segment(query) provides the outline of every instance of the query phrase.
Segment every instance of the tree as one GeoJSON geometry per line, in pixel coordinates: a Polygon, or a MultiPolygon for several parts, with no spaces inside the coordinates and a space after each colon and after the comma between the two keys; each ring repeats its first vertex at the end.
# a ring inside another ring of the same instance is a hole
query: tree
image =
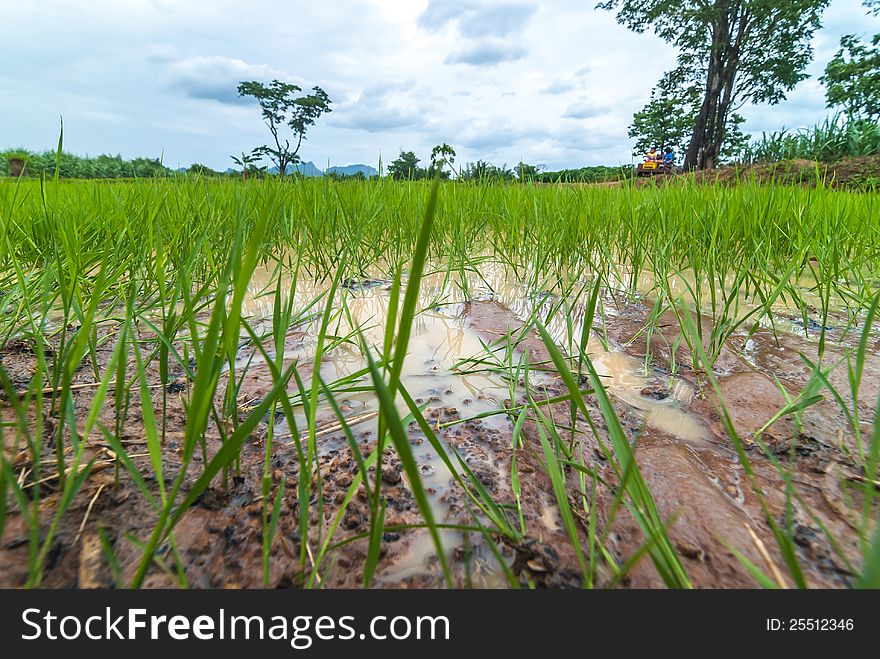
{"type": "Polygon", "coordinates": [[[500,181],[508,181],[514,179],[514,171],[507,168],[506,164],[499,167],[483,160],[479,160],[473,163],[469,163],[461,170],[459,178],[463,180],[471,180],[491,182],[500,181]]]}
{"type": "Polygon", "coordinates": [[[398,180],[416,180],[424,178],[427,174],[426,170],[418,166],[420,159],[411,151],[401,151],[399,157],[389,165],[388,170],[393,179],[398,180]]]}
{"type": "Polygon", "coordinates": [[[628,135],[636,140],[634,149],[636,154],[643,154],[652,147],[672,147],[677,154],[683,153],[693,132],[697,109],[700,100],[699,87],[695,84],[685,84],[671,72],[664,75],[656,87],[652,90],[649,102],[642,110],[634,114],[628,135]]]}
{"type": "Polygon", "coordinates": [[[442,178],[449,178],[450,172],[445,170],[445,166],[448,165],[450,170],[453,170],[453,164],[457,155],[454,149],[444,142],[442,145],[438,145],[433,148],[431,155],[431,164],[428,169],[427,174],[428,178],[433,178],[438,175],[442,178]]]}
{"type": "Polygon", "coordinates": [[[699,85],[702,97],[685,154],[685,168],[712,168],[719,160],[731,116],[746,103],[778,103],[799,82],[807,77],[803,71],[813,56],[809,41],[820,26],[820,14],[831,0],[646,0],[608,0],[599,4],[599,8],[617,12],[616,21],[638,33],[652,28],[657,37],[679,49],[678,66],[673,75],[699,85]]]}
{"type": "MultiPolygon", "coordinates": [[[[634,155],[643,154],[652,147],[672,147],[676,154],[685,153],[692,135],[701,100],[699,86],[676,75],[677,69],[664,75],[652,91],[649,103],[639,112],[635,113],[628,135],[636,140],[634,155]]],[[[716,163],[739,159],[750,138],[740,130],[745,118],[733,111],[727,117],[723,141],[720,146],[716,163]]]]}
{"type": "Polygon", "coordinates": [[[253,153],[249,154],[242,152],[240,157],[234,156],[230,156],[234,163],[238,165],[242,168],[242,178],[247,179],[249,174],[258,170],[255,163],[259,161],[259,157],[253,153]]]}
{"type": "Polygon", "coordinates": [[[218,176],[220,173],[203,164],[195,163],[190,166],[185,172],[189,175],[211,177],[218,176]]]}
{"type": "MultiPolygon", "coordinates": [[[[839,51],[826,66],[824,75],[820,79],[826,86],[826,98],[828,107],[841,107],[848,119],[876,121],[880,120],[880,34],[875,34],[869,45],[864,44],[854,35],[846,35],[841,38],[839,51]]],[[[880,0],[865,0],[865,5],[875,14],[880,14],[880,0]]]]}
{"type": "Polygon", "coordinates": [[[519,181],[533,181],[539,178],[543,165],[533,165],[522,162],[519,162],[515,168],[515,173],[519,181]]]}
{"type": "Polygon", "coordinates": [[[828,107],[840,106],[849,119],[858,120],[866,119],[875,121],[880,119],[880,34],[873,36],[870,46],[864,44],[854,35],[846,35],[841,39],[839,51],[826,66],[825,73],[820,80],[826,85],[826,97],[828,107]]]}
{"type": "Polygon", "coordinates": [[[257,100],[261,108],[262,116],[273,138],[274,146],[265,145],[254,148],[251,155],[257,158],[268,157],[277,166],[280,176],[286,175],[288,166],[301,162],[298,154],[308,128],[313,125],[322,114],[332,112],[330,106],[332,102],[324,90],[317,86],[313,87],[311,94],[301,95],[302,89],[296,85],[282,82],[277,79],[268,84],[255,81],[240,82],[237,89],[240,97],[251,97],[257,100]],[[285,127],[289,130],[295,146],[291,149],[291,139],[284,135],[285,127]]]}

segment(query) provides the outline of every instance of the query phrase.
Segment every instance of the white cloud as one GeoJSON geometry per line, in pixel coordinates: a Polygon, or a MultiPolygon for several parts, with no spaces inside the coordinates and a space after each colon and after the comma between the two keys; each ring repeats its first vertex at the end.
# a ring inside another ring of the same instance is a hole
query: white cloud
{"type": "Polygon", "coordinates": [[[302,81],[289,75],[284,72],[264,64],[250,64],[240,59],[214,55],[190,57],[172,61],[167,68],[164,78],[168,86],[192,98],[229,103],[241,102],[237,92],[237,83],[247,80],[256,80],[265,81],[276,79],[295,84],[302,81]]]}
{"type": "Polygon", "coordinates": [[[521,32],[537,9],[536,5],[519,2],[459,0],[429,0],[427,7],[418,20],[419,25],[428,30],[436,31],[450,23],[456,23],[462,36],[470,38],[477,38],[489,36],[502,37],[521,32]]]}
{"type": "Polygon", "coordinates": [[[566,94],[567,93],[575,90],[576,86],[571,83],[561,81],[557,81],[542,89],[542,93],[554,95],[566,94]]]}
{"type": "Polygon", "coordinates": [[[598,117],[608,113],[608,106],[598,104],[587,98],[582,98],[569,106],[563,115],[564,118],[579,119],[590,119],[598,117]]]}
{"type": "Polygon", "coordinates": [[[525,57],[526,52],[523,47],[498,41],[485,41],[472,43],[450,54],[444,61],[448,64],[465,64],[475,66],[493,66],[505,62],[519,60],[525,57]]]}

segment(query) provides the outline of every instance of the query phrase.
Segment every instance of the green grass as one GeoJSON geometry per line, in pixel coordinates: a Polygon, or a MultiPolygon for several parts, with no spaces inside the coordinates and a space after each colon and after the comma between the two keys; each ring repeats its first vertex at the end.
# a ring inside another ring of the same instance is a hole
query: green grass
{"type": "MultiPolygon", "coordinates": [[[[813,378],[780,414],[798,414],[827,395],[838,401],[857,438],[856,461],[865,480],[859,531],[863,557],[859,583],[876,586],[880,552],[872,506],[880,452],[876,422],[866,436],[859,394],[880,282],[880,203],[875,195],[813,189],[756,186],[590,187],[393,182],[156,180],[105,182],[6,180],[0,186],[0,347],[23,341],[35,358],[30,382],[14,381],[0,364],[4,416],[0,428],[0,535],[12,512],[22,515],[29,530],[28,586],[40,586],[58,523],[86,483],[95,464],[85,451],[90,437],[101,437],[114,452],[116,480],[128,479],[157,516],[150,537],[117,539],[135,546],[142,557],[130,585],[138,588],[155,568],[167,570],[182,587],[189,583],[175,546],[175,526],[206,491],[227,488],[241,470],[241,448],[264,419],[269,418],[261,481],[263,584],[270,585],[270,564],[284,493],[296,491],[303,584],[317,587],[336,547],[361,539],[369,546],[362,581],[373,584],[387,527],[381,473],[388,454],[396,454],[435,546],[444,582],[455,585],[439,535],[445,525],[434,516],[406,436],[411,423],[418,427],[465,493],[471,520],[461,531],[487,544],[508,583],[520,586],[499,553],[500,540],[516,545],[529,532],[522,514],[516,458],[510,468],[514,504],[496,502],[461,456],[447,447],[400,380],[426,274],[443,273],[442,299],[467,299],[496,267],[531,294],[547,291],[556,296],[525,319],[525,329],[500,338],[466,368],[500,373],[510,382],[512,406],[476,416],[509,416],[516,449],[527,421],[537,424],[539,456],[553,484],[553,495],[587,587],[595,585],[600,562],[609,567],[614,585],[644,556],[669,587],[690,587],[690,580],[666,532],[673,520],[661,518],[612,403],[586,349],[591,334],[601,337],[605,309],[630,299],[654,305],[644,330],[650,338],[663,311],[672,311],[706,391],[717,387],[712,369],[731,336],[747,337],[763,326],[776,333],[780,308],[795,317],[819,319],[819,361],[805,360],[813,378]],[[620,484],[613,509],[627,509],[643,531],[644,546],[618,563],[605,546],[608,523],[588,504],[600,482],[577,449],[576,417],[590,418],[583,396],[595,396],[606,430],[591,428],[620,484]],[[312,499],[323,519],[321,461],[316,417],[320,407],[335,412],[359,469],[327,532],[310,528],[312,499]],[[368,345],[360,328],[336,334],[347,307],[339,304],[341,281],[379,271],[392,281],[382,345],[368,345]],[[305,381],[282,356],[289,331],[314,325],[313,363],[316,374],[324,357],[344,344],[361,350],[366,368],[347,379],[305,381]],[[379,413],[376,449],[363,456],[340,409],[343,394],[367,389],[377,397],[379,413]],[[839,393],[827,378],[825,325],[833,312],[847,319],[849,392],[839,393]],[[176,374],[185,381],[186,422],[179,465],[165,464],[167,387],[176,374]],[[241,309],[257,267],[273,271],[271,329],[263,335],[241,309]],[[275,411],[285,412],[301,475],[296,482],[272,480],[275,411]],[[271,388],[253,408],[239,409],[239,388],[253,365],[236,361],[244,340],[271,372],[271,388]],[[138,469],[121,439],[133,404],[140,413],[150,470],[138,469]],[[369,531],[355,538],[338,533],[343,514],[362,485],[368,501],[369,531]],[[513,348],[530,331],[540,333],[552,360],[540,365],[516,358],[513,348]],[[548,368],[561,374],[566,393],[550,400],[530,385],[530,373],[548,368]],[[77,414],[77,385],[87,373],[95,385],[87,415],[77,414]],[[301,305],[294,302],[304,280],[323,282],[323,291],[301,305]],[[569,429],[546,412],[552,402],[570,405],[569,429]],[[50,520],[40,510],[44,492],[58,493],[50,520]],[[208,433],[220,435],[220,449],[209,450],[208,433]],[[692,319],[696,312],[709,321],[707,329],[692,319]],[[151,388],[157,383],[163,392],[156,403],[151,388]],[[21,464],[32,465],[23,482],[21,464]]],[[[789,526],[766,515],[794,584],[805,585],[789,526]]],[[[747,473],[751,458],[722,407],[726,428],[747,473]]],[[[119,573],[111,542],[101,533],[108,564],[119,573]]],[[[775,583],[750,562],[746,566],[765,586],[775,583]]],[[[788,466],[776,460],[774,467],[786,479],[788,466]]]]}
{"type": "Polygon", "coordinates": [[[841,116],[834,116],[812,127],[796,130],[785,130],[762,134],[761,138],[748,143],[740,157],[742,162],[750,163],[771,162],[794,159],[804,159],[822,162],[836,161],[848,157],[870,156],[880,154],[880,124],[870,120],[847,120],[841,116]]]}

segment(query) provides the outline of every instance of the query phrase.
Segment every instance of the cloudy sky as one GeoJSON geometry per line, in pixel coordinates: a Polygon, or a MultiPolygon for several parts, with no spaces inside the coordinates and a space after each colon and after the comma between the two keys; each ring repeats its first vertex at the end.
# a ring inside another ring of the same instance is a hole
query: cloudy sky
{"type": "MultiPolygon", "coordinates": [[[[250,0],[66,0],[0,0],[0,30],[5,51],[0,76],[0,147],[51,148],[57,139],[59,115],[65,119],[65,149],[82,154],[121,153],[124,157],[161,156],[171,167],[199,162],[222,169],[232,164],[229,157],[267,141],[257,108],[235,97],[238,81],[283,79],[308,87],[320,84],[334,100],[333,110],[310,133],[300,155],[320,166],[389,161],[402,149],[414,150],[425,160],[434,144],[447,141],[458,151],[460,163],[481,158],[512,165],[521,160],[553,168],[629,162],[631,145],[626,133],[633,112],[642,107],[659,76],[674,64],[675,54],[653,36],[633,34],[615,23],[611,13],[594,9],[595,0],[336,0],[321,2],[250,0]]],[[[858,0],[832,0],[814,44],[816,59],[810,70],[813,75],[778,106],[747,108],[747,130],[757,132],[812,124],[825,115],[823,90],[816,79],[844,33],[869,34],[880,31],[880,20],[868,16],[858,0]]]]}

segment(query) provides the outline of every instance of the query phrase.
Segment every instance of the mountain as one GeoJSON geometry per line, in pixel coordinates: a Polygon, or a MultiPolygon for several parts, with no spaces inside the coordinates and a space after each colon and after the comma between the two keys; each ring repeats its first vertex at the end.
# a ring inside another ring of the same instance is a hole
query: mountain
{"type": "MultiPolygon", "coordinates": [[[[378,171],[374,168],[370,166],[362,164],[356,164],[345,166],[339,166],[329,167],[326,171],[322,171],[313,162],[309,161],[287,166],[287,174],[297,172],[306,177],[320,177],[326,174],[334,174],[340,176],[353,176],[360,173],[367,178],[378,175],[378,171]]],[[[223,173],[228,175],[240,173],[240,170],[229,167],[223,173]]],[[[181,167],[174,171],[181,174],[186,174],[190,168],[185,167],[181,167]]],[[[271,174],[277,174],[279,170],[277,166],[273,166],[266,171],[271,174]]]]}
{"type": "Polygon", "coordinates": [[[323,176],[323,172],[312,162],[304,162],[291,166],[288,170],[288,174],[295,171],[306,177],[318,177],[323,176]]]}
{"type": "MultiPolygon", "coordinates": [[[[310,161],[287,166],[287,174],[297,172],[306,177],[318,177],[323,176],[323,172],[312,162],[310,161]]],[[[274,166],[268,169],[268,173],[275,174],[279,173],[278,166],[274,166]]]]}
{"type": "Polygon", "coordinates": [[[378,175],[378,171],[374,168],[370,166],[362,164],[355,164],[351,165],[338,167],[329,167],[325,172],[325,174],[335,174],[343,176],[352,176],[358,173],[362,173],[367,178],[378,175]]]}

